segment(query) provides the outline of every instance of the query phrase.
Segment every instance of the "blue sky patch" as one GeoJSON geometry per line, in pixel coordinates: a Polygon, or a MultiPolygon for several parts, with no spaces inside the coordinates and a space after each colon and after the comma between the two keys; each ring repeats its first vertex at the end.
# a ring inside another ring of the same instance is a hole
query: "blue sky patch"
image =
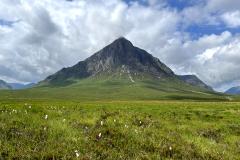
{"type": "Polygon", "coordinates": [[[191,33],[192,38],[194,39],[198,39],[198,38],[203,36],[204,35],[209,35],[213,34],[217,35],[221,35],[223,31],[224,32],[227,31],[233,33],[231,34],[235,34],[240,33],[240,28],[229,28],[224,25],[217,25],[219,26],[213,25],[193,25],[189,26],[189,27],[185,29],[185,32],[191,33]]]}
{"type": "Polygon", "coordinates": [[[17,21],[11,21],[3,19],[0,19],[0,26],[12,27],[14,24],[15,23],[19,22],[17,21]]]}
{"type": "MultiPolygon", "coordinates": [[[[183,10],[184,8],[192,6],[197,4],[200,5],[198,4],[203,4],[204,2],[204,0],[164,0],[166,1],[162,1],[160,2],[165,2],[166,4],[166,6],[174,8],[178,10],[183,10]]],[[[122,0],[129,4],[132,2],[138,2],[139,4],[147,6],[148,4],[148,0],[122,0]]]]}
{"type": "Polygon", "coordinates": [[[178,10],[182,10],[187,7],[193,6],[197,4],[199,5],[199,4],[203,3],[203,0],[166,0],[166,1],[168,5],[169,6],[178,10]]]}

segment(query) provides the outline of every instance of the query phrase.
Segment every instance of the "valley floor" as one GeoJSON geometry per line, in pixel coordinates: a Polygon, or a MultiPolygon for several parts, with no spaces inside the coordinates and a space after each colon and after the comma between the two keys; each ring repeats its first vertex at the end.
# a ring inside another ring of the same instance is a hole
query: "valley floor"
{"type": "Polygon", "coordinates": [[[220,102],[185,102],[163,101],[139,101],[89,102],[89,103],[58,101],[29,101],[28,99],[19,101],[9,100],[0,102],[0,159],[90,159],[161,159],[207,159],[215,160],[226,159],[240,159],[240,103],[220,102]]]}

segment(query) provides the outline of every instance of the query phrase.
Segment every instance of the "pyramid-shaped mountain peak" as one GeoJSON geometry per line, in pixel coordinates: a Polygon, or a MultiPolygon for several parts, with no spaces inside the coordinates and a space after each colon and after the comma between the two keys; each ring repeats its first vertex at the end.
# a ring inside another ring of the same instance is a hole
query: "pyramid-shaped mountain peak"
{"type": "Polygon", "coordinates": [[[110,56],[125,55],[125,57],[127,53],[129,54],[133,53],[133,51],[135,48],[131,42],[125,38],[123,37],[121,37],[117,39],[110,44],[108,45],[100,51],[96,53],[99,53],[104,54],[100,56],[110,56]]]}
{"type": "Polygon", "coordinates": [[[171,77],[175,77],[175,75],[171,69],[169,68],[158,59],[154,57],[150,54],[143,50],[134,46],[130,41],[123,37],[120,37],[104,48],[85,60],[80,62],[72,67],[66,68],[63,69],[53,75],[49,76],[45,81],[51,83],[57,81],[64,81],[70,79],[80,79],[102,75],[107,75],[112,76],[117,74],[119,75],[128,74],[126,75],[132,74],[137,75],[143,77],[143,75],[148,75],[146,76],[156,78],[171,77]]]}

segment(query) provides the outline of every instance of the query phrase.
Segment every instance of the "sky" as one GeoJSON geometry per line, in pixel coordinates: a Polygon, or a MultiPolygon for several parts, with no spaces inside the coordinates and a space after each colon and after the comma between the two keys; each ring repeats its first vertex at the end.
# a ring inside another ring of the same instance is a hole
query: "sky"
{"type": "Polygon", "coordinates": [[[83,60],[113,41],[120,37],[125,37],[131,41],[134,45],[146,50],[167,65],[177,74],[195,74],[206,83],[219,91],[223,91],[234,86],[240,85],[240,1],[238,0],[30,0],[0,0],[0,79],[10,82],[37,82],[44,79],[62,68],[71,66],[83,60]]]}

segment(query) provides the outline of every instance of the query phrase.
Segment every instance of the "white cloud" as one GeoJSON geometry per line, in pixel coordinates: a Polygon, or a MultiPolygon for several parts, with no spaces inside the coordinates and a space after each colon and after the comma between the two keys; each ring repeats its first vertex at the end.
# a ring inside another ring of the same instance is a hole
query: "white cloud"
{"type": "Polygon", "coordinates": [[[217,36],[215,35],[207,36],[196,41],[188,42],[186,43],[192,43],[189,47],[185,49],[185,52],[194,51],[195,55],[191,54],[192,56],[187,58],[189,62],[185,63],[182,63],[180,68],[182,68],[177,72],[188,72],[197,74],[200,77],[206,82],[216,88],[221,88],[222,85],[226,85],[239,80],[240,76],[237,71],[240,70],[240,64],[239,66],[240,56],[240,37],[236,36],[236,37],[231,35],[227,32],[221,35],[217,36]]]}
{"type": "Polygon", "coordinates": [[[208,8],[208,10],[210,10],[214,12],[224,12],[238,10],[240,9],[240,1],[238,0],[207,0],[206,3],[207,3],[206,8],[208,8]]]}
{"type": "Polygon", "coordinates": [[[228,12],[223,14],[222,17],[223,21],[230,27],[233,28],[240,27],[240,11],[234,11],[232,12],[228,12]]]}
{"type": "Polygon", "coordinates": [[[188,7],[184,8],[182,12],[183,20],[184,25],[187,26],[194,24],[209,25],[222,25],[222,22],[228,27],[234,28],[239,27],[240,20],[239,15],[240,17],[240,11],[239,13],[240,7],[240,1],[236,0],[205,0],[205,3],[196,3],[195,5],[188,7]]]}

